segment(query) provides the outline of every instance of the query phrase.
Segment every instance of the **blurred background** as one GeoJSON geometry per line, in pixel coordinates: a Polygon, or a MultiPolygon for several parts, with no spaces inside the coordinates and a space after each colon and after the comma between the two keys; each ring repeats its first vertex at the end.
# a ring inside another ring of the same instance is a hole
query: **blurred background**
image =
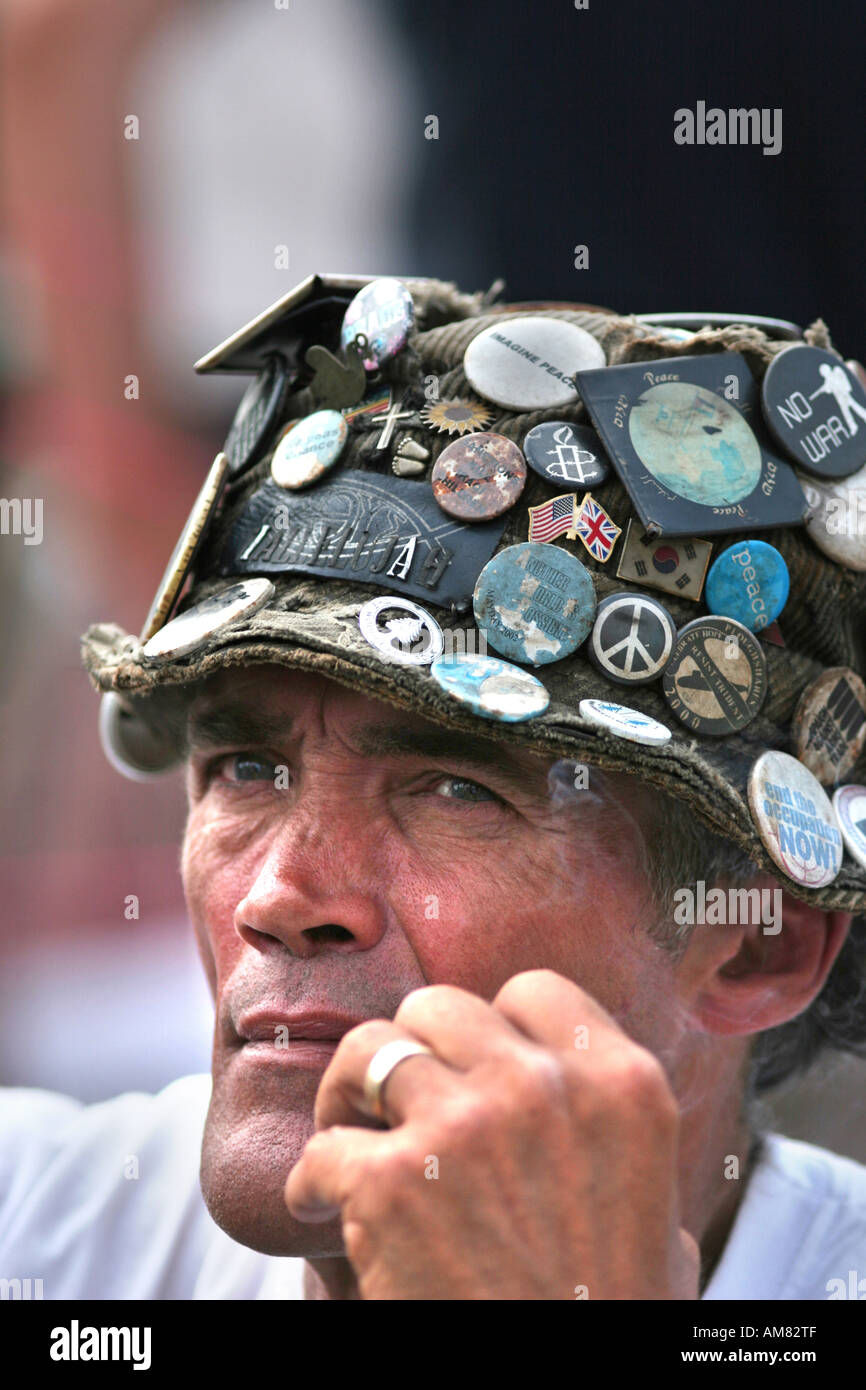
{"type": "MultiPolygon", "coordinates": [[[[137,633],[173,544],[243,391],[247,378],[194,376],[191,363],[313,271],[436,275],[478,290],[504,278],[509,299],[575,299],[629,312],[699,309],[773,315],[805,325],[821,315],[844,356],[866,358],[864,135],[859,11],[835,0],[804,10],[778,0],[644,3],[437,4],[359,0],[0,0],[0,398],[0,496],[43,499],[44,537],[37,547],[20,535],[0,535],[0,873],[0,1083],[52,1087],[89,1101],[209,1068],[210,1007],[184,910],[177,860],[184,813],[180,777],[130,784],[106,765],[97,741],[97,700],[79,666],[78,636],[92,620],[112,620],[137,633]],[[782,108],[782,149],[677,146],[672,138],[676,108],[707,106],[782,108]],[[131,894],[139,899],[138,919],[124,915],[131,894]]],[[[866,1065],[834,1060],[772,1104],[767,1122],[866,1160],[866,1065]]]]}

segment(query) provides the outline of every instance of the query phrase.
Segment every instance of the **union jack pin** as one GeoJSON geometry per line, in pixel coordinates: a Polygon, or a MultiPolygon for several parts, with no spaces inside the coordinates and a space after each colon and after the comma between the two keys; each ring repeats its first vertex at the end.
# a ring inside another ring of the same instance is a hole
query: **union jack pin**
{"type": "Polygon", "coordinates": [[[621,532],[601,505],[587,491],[575,513],[574,533],[582,542],[589,553],[597,562],[604,563],[609,559],[616,541],[621,532]]]}

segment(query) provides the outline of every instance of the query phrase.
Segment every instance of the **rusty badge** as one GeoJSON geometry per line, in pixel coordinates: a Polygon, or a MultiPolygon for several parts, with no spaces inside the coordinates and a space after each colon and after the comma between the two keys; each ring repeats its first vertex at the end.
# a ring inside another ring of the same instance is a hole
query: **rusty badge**
{"type": "Polygon", "coordinates": [[[500,515],[513,505],[523,491],[527,475],[526,463],[519,447],[504,436],[490,432],[481,432],[453,441],[439,455],[431,475],[432,488],[437,501],[445,512],[464,521],[485,521],[500,515]]]}

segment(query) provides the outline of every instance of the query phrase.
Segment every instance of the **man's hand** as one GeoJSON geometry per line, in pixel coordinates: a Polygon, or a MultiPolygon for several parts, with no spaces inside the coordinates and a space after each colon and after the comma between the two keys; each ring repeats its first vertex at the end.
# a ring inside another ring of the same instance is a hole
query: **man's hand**
{"type": "Polygon", "coordinates": [[[457,987],[438,985],[416,990],[404,999],[393,1022],[372,1020],[346,1033],[320,1083],[315,1111],[316,1131],[285,1185],[286,1203],[298,1219],[323,1220],[341,1212],[346,1252],[364,1299],[690,1299],[698,1297],[698,1249],[679,1223],[677,1172],[679,1110],[659,1062],[626,1036],[610,1016],[578,986],[549,970],[521,973],[507,982],[490,1005],[457,987]],[[364,1073],[376,1049],[395,1038],[420,1040],[434,1051],[402,1061],[385,1083],[384,1106],[391,1129],[374,1128],[363,1095],[364,1073]]]}

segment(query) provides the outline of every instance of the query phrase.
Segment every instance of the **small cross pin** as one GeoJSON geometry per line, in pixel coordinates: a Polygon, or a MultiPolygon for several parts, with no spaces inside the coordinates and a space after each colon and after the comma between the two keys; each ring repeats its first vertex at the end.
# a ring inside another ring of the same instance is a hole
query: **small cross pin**
{"type": "Polygon", "coordinates": [[[415,411],[402,411],[401,407],[405,398],[405,393],[401,393],[390,406],[384,420],[384,425],[376,446],[377,449],[383,449],[387,447],[392,437],[395,426],[398,420],[407,420],[414,417],[415,411]]]}

